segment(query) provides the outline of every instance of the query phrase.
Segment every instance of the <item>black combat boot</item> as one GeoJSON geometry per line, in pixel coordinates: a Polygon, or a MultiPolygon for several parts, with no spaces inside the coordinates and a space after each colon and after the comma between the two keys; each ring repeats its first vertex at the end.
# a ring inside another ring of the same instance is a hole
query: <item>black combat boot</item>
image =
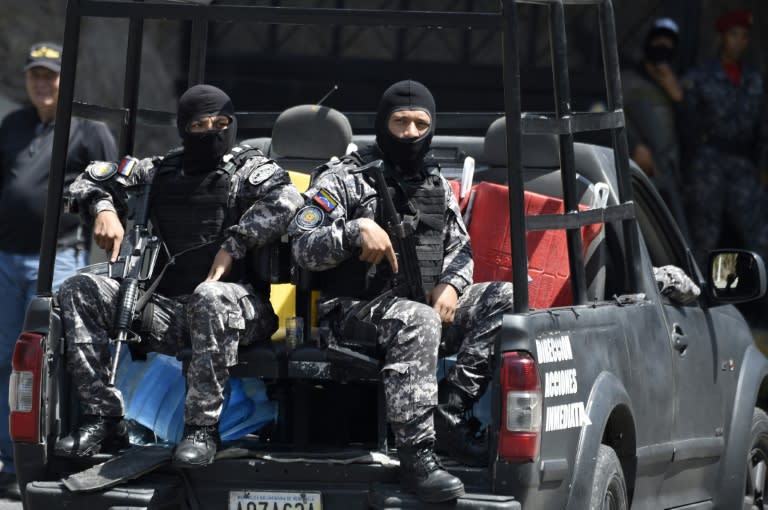
{"type": "Polygon", "coordinates": [[[487,433],[477,434],[481,423],[477,420],[470,421],[466,419],[466,414],[472,405],[471,399],[461,390],[444,378],[438,385],[438,399],[439,403],[434,412],[436,439],[436,451],[446,453],[458,462],[469,466],[482,467],[488,465],[488,444],[487,433]]]}
{"type": "Polygon", "coordinates": [[[182,439],[176,447],[173,457],[173,462],[176,467],[187,468],[203,467],[212,463],[221,442],[217,424],[206,426],[200,426],[185,424],[183,435],[182,439]]]}
{"type": "Polygon", "coordinates": [[[54,450],[56,455],[75,457],[85,457],[100,453],[113,453],[130,446],[126,425],[122,417],[105,417],[93,415],[85,415],[77,431],[60,439],[55,443],[54,450]]]}
{"type": "Polygon", "coordinates": [[[433,445],[429,443],[422,443],[416,446],[399,448],[400,466],[400,478],[403,489],[414,493],[422,502],[435,503],[456,499],[464,495],[464,486],[460,479],[447,472],[443,468],[434,452],[433,445]]]}

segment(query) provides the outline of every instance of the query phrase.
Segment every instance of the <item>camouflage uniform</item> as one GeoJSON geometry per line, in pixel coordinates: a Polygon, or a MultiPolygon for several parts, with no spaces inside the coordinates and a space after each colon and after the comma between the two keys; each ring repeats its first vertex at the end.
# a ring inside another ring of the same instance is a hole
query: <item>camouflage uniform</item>
{"type": "Polygon", "coordinates": [[[761,188],[757,169],[765,169],[768,147],[762,78],[756,71],[744,67],[741,83],[738,87],[729,81],[719,61],[687,74],[682,82],[685,89],[683,128],[691,150],[691,161],[688,177],[688,215],[693,246],[699,261],[704,262],[709,251],[717,247],[725,226],[730,227],[747,246],[768,256],[768,222],[764,221],[767,213],[766,194],[761,188]]]}
{"type": "MultiPolygon", "coordinates": [[[[443,232],[444,246],[442,270],[437,282],[453,285],[460,296],[453,325],[443,329],[439,315],[430,305],[395,296],[373,301],[364,320],[378,326],[378,343],[385,353],[382,375],[387,405],[387,417],[392,427],[397,447],[414,445],[434,439],[433,409],[437,403],[436,373],[438,352],[441,341],[462,347],[456,371],[451,375],[469,394],[475,394],[490,378],[489,362],[494,333],[501,324],[501,315],[512,306],[512,291],[510,283],[472,284],[473,264],[469,239],[457,203],[447,182],[441,178],[447,205],[443,232]]],[[[326,171],[320,174],[306,194],[308,204],[301,210],[289,227],[294,257],[298,264],[313,271],[331,269],[358,255],[361,241],[358,219],[375,219],[378,199],[376,191],[360,174],[349,174],[348,170],[358,165],[351,160],[331,163],[326,171]],[[314,199],[321,193],[336,203],[331,212],[318,214],[314,199]]],[[[365,301],[342,297],[321,297],[318,307],[320,318],[332,317],[345,324],[365,301]]]]}
{"type": "MultiPolygon", "coordinates": [[[[212,425],[217,422],[223,405],[223,389],[228,378],[227,367],[237,364],[237,345],[267,340],[277,327],[277,320],[267,296],[257,294],[249,283],[216,281],[200,283],[191,294],[168,297],[157,293],[152,295],[147,306],[151,314],[151,325],[142,340],[148,349],[172,355],[182,348],[191,347],[192,357],[187,376],[187,392],[185,404],[185,422],[191,425],[212,425]]],[[[85,414],[108,416],[123,416],[123,401],[118,389],[107,386],[110,358],[109,339],[115,314],[119,282],[102,276],[82,273],[64,282],[59,295],[65,336],[67,340],[67,365],[75,383],[85,414]]],[[[236,205],[239,221],[225,230],[221,246],[237,260],[242,259],[248,249],[264,246],[282,235],[296,210],[303,201],[284,170],[260,154],[248,160],[233,174],[231,184],[237,190],[236,205]]],[[[70,190],[86,220],[91,221],[98,212],[116,209],[115,202],[123,186],[153,181],[160,159],[144,159],[127,178],[119,176],[99,183],[84,173],[71,185],[70,190]]],[[[211,259],[201,271],[205,274],[210,266],[211,259]]]]}

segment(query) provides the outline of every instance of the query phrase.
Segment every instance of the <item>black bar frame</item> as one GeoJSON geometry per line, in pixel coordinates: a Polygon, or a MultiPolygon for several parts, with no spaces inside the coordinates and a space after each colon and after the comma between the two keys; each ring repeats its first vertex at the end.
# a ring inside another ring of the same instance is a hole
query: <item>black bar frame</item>
{"type": "MultiPolygon", "coordinates": [[[[621,222],[624,239],[628,288],[635,290],[640,280],[639,254],[640,242],[634,211],[620,81],[612,0],[500,0],[500,12],[441,12],[327,8],[301,8],[268,6],[179,4],[139,0],[70,0],[67,7],[62,70],[47,200],[49,204],[61,204],[70,120],[73,109],[87,116],[95,116],[102,112],[121,123],[121,149],[125,153],[132,151],[136,124],[142,120],[164,124],[173,123],[173,114],[140,110],[138,104],[143,24],[145,19],[166,19],[185,20],[191,22],[189,85],[204,81],[208,26],[211,21],[238,21],[269,24],[344,25],[441,28],[446,27],[495,29],[503,32],[504,111],[507,120],[507,142],[510,219],[515,296],[514,312],[528,312],[527,255],[524,231],[546,228],[566,229],[575,305],[586,303],[586,284],[580,229],[583,225],[599,222],[621,222]],[[74,104],[75,67],[82,17],[129,18],[129,41],[126,58],[126,80],[122,109],[107,109],[93,105],[74,104]],[[592,5],[598,7],[601,47],[606,86],[608,111],[603,113],[573,113],[571,103],[564,10],[566,5],[592,5]],[[543,118],[521,118],[520,77],[516,7],[517,3],[536,4],[546,7],[549,17],[550,41],[556,108],[554,114],[543,118]],[[555,133],[559,138],[565,214],[537,219],[524,214],[524,188],[522,178],[521,135],[525,133],[555,133]],[[599,211],[578,211],[573,133],[610,129],[616,166],[619,205],[599,211]]],[[[50,295],[61,207],[48,207],[45,214],[38,281],[38,296],[50,295]]],[[[255,124],[267,122],[271,114],[251,114],[255,124]]]]}

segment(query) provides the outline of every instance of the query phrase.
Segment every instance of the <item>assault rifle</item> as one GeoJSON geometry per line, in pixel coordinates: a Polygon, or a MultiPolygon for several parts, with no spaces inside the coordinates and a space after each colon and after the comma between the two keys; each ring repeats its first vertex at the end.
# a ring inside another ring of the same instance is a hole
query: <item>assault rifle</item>
{"type": "Polygon", "coordinates": [[[395,276],[395,284],[393,288],[397,295],[416,301],[425,302],[426,298],[419,266],[412,225],[405,222],[395,208],[392,198],[383,173],[383,161],[379,159],[351,171],[351,173],[363,173],[373,177],[377,193],[382,203],[382,210],[384,214],[385,228],[389,235],[398,260],[399,271],[395,276]]]}
{"type": "Polygon", "coordinates": [[[141,337],[130,329],[138,312],[136,304],[139,299],[140,282],[151,279],[161,244],[157,237],[150,234],[148,226],[150,183],[135,185],[134,225],[124,240],[117,260],[108,264],[108,276],[120,281],[120,285],[114,327],[114,336],[111,340],[116,346],[111,362],[111,370],[109,378],[109,385],[114,386],[119,357],[120,348],[124,342],[141,342],[141,337]]]}

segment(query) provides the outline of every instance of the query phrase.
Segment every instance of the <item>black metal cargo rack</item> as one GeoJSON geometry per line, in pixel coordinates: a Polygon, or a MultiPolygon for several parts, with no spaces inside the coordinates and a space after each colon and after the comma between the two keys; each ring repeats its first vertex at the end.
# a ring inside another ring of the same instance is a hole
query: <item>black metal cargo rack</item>
{"type": "MultiPolygon", "coordinates": [[[[138,110],[143,28],[145,19],[168,19],[189,22],[192,34],[189,52],[188,85],[204,82],[208,27],[210,22],[245,22],[267,24],[333,25],[484,29],[500,30],[503,35],[504,110],[507,120],[507,151],[513,275],[516,314],[529,311],[525,230],[566,229],[574,305],[584,304],[588,300],[580,228],[593,223],[618,222],[622,224],[627,289],[635,291],[639,284],[641,268],[637,264],[640,243],[636,223],[629,169],[628,149],[625,131],[612,0],[501,0],[499,12],[442,12],[258,6],[131,0],[68,0],[60,90],[47,201],[58,206],[46,208],[37,294],[50,297],[59,218],[71,114],[117,119],[121,127],[119,149],[124,154],[132,152],[137,124],[143,122],[172,123],[173,114],[138,110]],[[81,21],[86,17],[121,18],[130,20],[122,105],[119,109],[74,103],[74,88],[81,21]],[[597,8],[606,90],[607,111],[602,113],[579,113],[572,111],[569,79],[565,11],[566,5],[593,5],[597,8]],[[551,58],[555,96],[555,111],[543,118],[521,118],[520,74],[516,7],[518,3],[539,5],[548,11],[551,58]],[[559,136],[562,185],[565,208],[564,215],[525,217],[521,154],[522,133],[549,133],[559,136]],[[618,204],[588,211],[579,211],[574,156],[574,134],[598,130],[610,130],[617,174],[618,204]]],[[[266,121],[263,114],[237,113],[244,124],[266,121]]]]}

